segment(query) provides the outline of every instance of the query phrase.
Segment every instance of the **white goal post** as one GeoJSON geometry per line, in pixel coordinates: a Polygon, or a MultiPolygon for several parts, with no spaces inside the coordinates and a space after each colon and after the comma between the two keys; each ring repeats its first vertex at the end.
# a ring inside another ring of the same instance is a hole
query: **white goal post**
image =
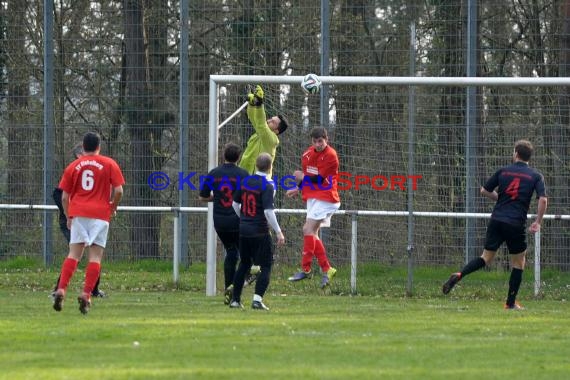
{"type": "MultiPolygon", "coordinates": [[[[570,77],[551,77],[547,78],[529,77],[514,77],[510,78],[502,77],[377,77],[327,76],[320,76],[323,85],[333,85],[337,86],[348,85],[389,86],[450,86],[469,87],[488,86],[492,87],[503,86],[535,87],[548,86],[560,87],[570,85],[570,77]]],[[[275,84],[299,86],[304,76],[224,75],[211,75],[209,83],[209,134],[208,157],[208,170],[212,169],[218,165],[218,141],[220,130],[219,110],[220,102],[219,86],[227,84],[275,84]]],[[[207,232],[207,254],[206,295],[211,296],[216,295],[216,249],[217,239],[213,224],[213,207],[210,203],[208,207],[207,232]]],[[[398,216],[404,215],[426,216],[440,214],[446,214],[450,217],[475,218],[481,218],[488,217],[488,214],[450,213],[422,213],[410,210],[402,212],[387,212],[383,215],[398,216]]],[[[540,234],[537,235],[535,245],[535,293],[538,293],[540,285],[540,234]]],[[[351,286],[355,289],[356,263],[357,246],[355,240],[352,244],[353,251],[351,278],[351,286]]],[[[544,219],[569,219],[569,215],[546,215],[544,219]]],[[[303,212],[303,210],[281,210],[285,212],[303,212]]],[[[228,122],[237,113],[233,113],[224,123],[228,122]]],[[[361,215],[362,210],[356,212],[361,215]]],[[[372,216],[375,212],[370,211],[372,216]]]]}

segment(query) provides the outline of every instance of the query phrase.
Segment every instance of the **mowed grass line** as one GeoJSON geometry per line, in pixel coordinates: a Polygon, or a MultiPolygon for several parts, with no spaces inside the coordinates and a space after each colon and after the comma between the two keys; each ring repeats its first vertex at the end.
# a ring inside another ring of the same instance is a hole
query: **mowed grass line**
{"type": "MultiPolygon", "coordinates": [[[[560,300],[526,301],[527,310],[521,312],[501,310],[501,301],[438,297],[414,299],[393,297],[324,295],[310,286],[311,293],[286,295],[271,290],[267,297],[271,312],[252,311],[247,301],[245,310],[232,310],[222,304],[222,296],[207,297],[201,292],[181,290],[148,291],[114,290],[109,298],[96,300],[88,316],[80,315],[72,291],[61,313],[54,312],[45,291],[0,287],[0,379],[234,379],[255,377],[273,379],[440,379],[444,378],[481,379],[567,379],[570,374],[570,305],[560,300]]],[[[132,282],[139,276],[146,278],[149,274],[133,273],[132,282]]],[[[244,300],[250,300],[252,290],[246,290],[244,300]]]]}

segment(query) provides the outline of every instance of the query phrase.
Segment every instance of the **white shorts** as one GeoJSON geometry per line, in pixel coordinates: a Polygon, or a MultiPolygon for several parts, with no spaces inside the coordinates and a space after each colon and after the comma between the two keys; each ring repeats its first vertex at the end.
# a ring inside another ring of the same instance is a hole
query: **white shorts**
{"type": "Polygon", "coordinates": [[[332,215],[340,208],[340,202],[336,203],[332,203],[312,198],[307,200],[307,218],[315,220],[322,220],[321,227],[330,227],[332,215]]]}
{"type": "Polygon", "coordinates": [[[84,243],[86,247],[95,244],[105,249],[109,227],[109,222],[99,219],[80,217],[74,217],[72,220],[70,232],[70,244],[84,243]]]}

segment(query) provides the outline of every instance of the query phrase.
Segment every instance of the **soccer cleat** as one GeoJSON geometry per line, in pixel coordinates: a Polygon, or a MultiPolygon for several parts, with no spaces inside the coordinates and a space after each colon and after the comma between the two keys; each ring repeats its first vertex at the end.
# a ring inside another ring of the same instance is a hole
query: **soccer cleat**
{"type": "Polygon", "coordinates": [[[312,277],[312,272],[306,272],[303,271],[296,273],[288,278],[288,281],[293,281],[291,282],[299,281],[304,279],[308,279],[312,277]]]}
{"type": "Polygon", "coordinates": [[[107,294],[101,290],[96,289],[98,290],[93,290],[91,294],[93,296],[91,297],[99,298],[103,298],[107,297],[107,294]]]}
{"type": "Polygon", "coordinates": [[[461,279],[461,274],[462,273],[459,272],[451,274],[450,278],[443,284],[442,289],[443,294],[448,294],[451,290],[461,279]]]}
{"type": "Polygon", "coordinates": [[[79,308],[80,312],[84,315],[88,313],[91,305],[91,301],[89,296],[87,294],[83,294],[78,297],[79,308]]]}
{"type": "Polygon", "coordinates": [[[233,300],[235,301],[232,301],[229,305],[230,308],[243,309],[244,307],[240,302],[233,300]]]}
{"type": "Polygon", "coordinates": [[[517,302],[516,302],[512,305],[505,304],[504,307],[504,309],[509,310],[525,310],[525,307],[521,305],[517,302]]]}
{"type": "Polygon", "coordinates": [[[233,295],[233,284],[229,286],[228,286],[224,292],[224,303],[225,305],[229,305],[232,299],[233,295]]]}
{"type": "Polygon", "coordinates": [[[323,274],[321,284],[321,288],[323,288],[323,290],[326,286],[330,285],[330,282],[337,272],[336,269],[331,267],[327,272],[328,273],[323,274]]]}
{"type": "Polygon", "coordinates": [[[253,284],[257,279],[261,271],[260,266],[254,265],[250,268],[250,271],[247,276],[244,282],[244,286],[247,286],[253,284]]]}
{"type": "Polygon", "coordinates": [[[251,307],[256,310],[262,310],[269,311],[269,308],[260,301],[253,301],[251,307]]]}
{"type": "Polygon", "coordinates": [[[66,292],[62,289],[58,289],[58,290],[52,293],[53,297],[53,309],[59,312],[63,309],[63,304],[65,293],[66,292]]]}

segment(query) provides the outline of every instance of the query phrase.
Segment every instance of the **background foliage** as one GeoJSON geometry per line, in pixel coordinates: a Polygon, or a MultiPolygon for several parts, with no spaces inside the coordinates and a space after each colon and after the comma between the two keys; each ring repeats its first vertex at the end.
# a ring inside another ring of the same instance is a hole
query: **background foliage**
{"type": "MultiPolygon", "coordinates": [[[[116,158],[124,169],[128,185],[125,206],[177,206],[179,201],[175,185],[164,191],[152,192],[145,181],[150,173],[161,170],[174,175],[182,159],[187,161],[190,172],[207,173],[208,77],[212,74],[304,75],[309,72],[321,73],[320,3],[316,1],[204,0],[190,1],[189,81],[188,138],[182,142],[188,154],[179,157],[180,1],[144,0],[54,0],[54,141],[43,141],[44,42],[43,0],[1,0],[0,9],[0,203],[41,204],[44,199],[42,149],[49,142],[55,147],[49,176],[55,185],[63,168],[71,160],[70,150],[87,130],[97,130],[104,138],[103,152],[116,158]]],[[[330,4],[330,18],[327,23],[330,45],[329,76],[467,76],[467,1],[332,0],[330,4]],[[417,45],[410,49],[410,25],[415,25],[417,45]]],[[[307,98],[296,88],[266,86],[268,113],[284,112],[295,125],[282,139],[276,164],[276,174],[285,175],[298,166],[299,154],[308,144],[306,134],[324,112],[332,143],[341,155],[342,169],[358,174],[400,174],[406,172],[408,88],[393,86],[373,87],[350,85],[330,89],[330,110],[320,110],[318,97],[307,98]]],[[[550,198],[550,214],[568,214],[570,97],[567,88],[487,87],[477,89],[475,150],[477,154],[476,187],[498,166],[508,162],[513,142],[518,138],[530,138],[538,149],[534,164],[545,174],[550,198]]],[[[507,77],[514,76],[567,77],[570,65],[570,2],[566,0],[510,0],[499,2],[479,0],[477,6],[476,76],[507,77]]],[[[414,198],[416,211],[465,211],[465,89],[460,87],[424,87],[415,89],[415,169],[425,178],[414,198]]],[[[110,261],[171,258],[172,231],[171,214],[126,212],[115,221],[108,253],[110,261]]],[[[465,221],[441,218],[415,220],[417,262],[429,264],[456,264],[462,261],[465,221]]],[[[405,260],[407,224],[402,218],[361,218],[359,259],[392,264],[405,260]]],[[[0,217],[0,257],[38,256],[41,249],[41,217],[40,213],[3,211],[0,217]]],[[[406,192],[376,192],[365,189],[343,193],[343,209],[406,210],[406,192]]],[[[543,263],[566,270],[569,266],[567,221],[544,223],[543,263]]],[[[350,218],[337,217],[328,237],[334,262],[348,262],[350,218]]],[[[189,262],[205,259],[205,215],[189,215],[189,262]]],[[[280,218],[291,240],[281,261],[296,262],[299,249],[300,217],[290,216],[280,218]]],[[[245,87],[229,85],[220,87],[221,120],[243,103],[245,87]]],[[[243,115],[224,130],[220,142],[231,139],[244,145],[251,131],[243,115]]],[[[279,196],[278,207],[302,209],[301,203],[288,203],[279,196]]],[[[55,250],[57,257],[65,255],[63,240],[57,236],[55,250]]],[[[478,201],[475,211],[490,212],[490,204],[478,201]]],[[[202,206],[193,192],[188,198],[189,206],[202,206]]],[[[479,237],[483,235],[485,221],[475,222],[479,237]]]]}

